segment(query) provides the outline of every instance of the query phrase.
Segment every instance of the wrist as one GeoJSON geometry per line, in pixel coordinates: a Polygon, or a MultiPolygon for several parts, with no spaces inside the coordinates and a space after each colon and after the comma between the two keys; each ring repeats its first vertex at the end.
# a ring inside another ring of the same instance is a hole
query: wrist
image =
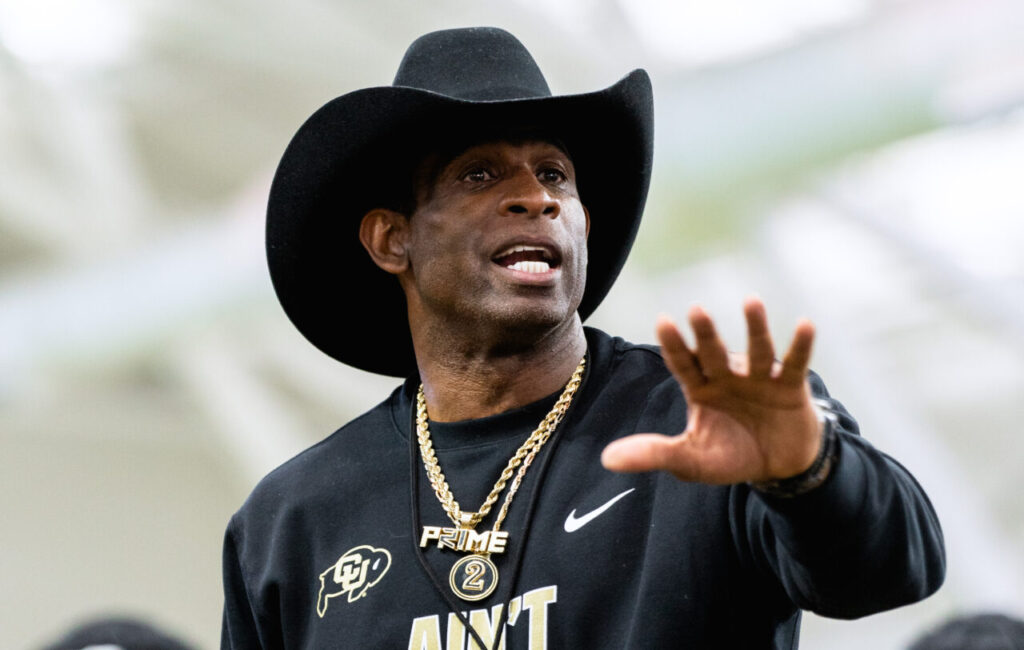
{"type": "Polygon", "coordinates": [[[823,400],[814,400],[821,425],[821,434],[818,452],[810,466],[799,474],[788,478],[753,482],[748,483],[757,491],[774,497],[790,498],[809,492],[823,484],[829,475],[838,453],[839,442],[837,417],[828,407],[828,403],[823,400]]]}

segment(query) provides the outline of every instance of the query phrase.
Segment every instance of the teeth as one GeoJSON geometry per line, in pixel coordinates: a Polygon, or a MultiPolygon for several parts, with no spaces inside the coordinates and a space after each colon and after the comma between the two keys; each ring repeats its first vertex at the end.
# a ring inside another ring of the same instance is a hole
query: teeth
{"type": "Polygon", "coordinates": [[[513,270],[521,271],[529,273],[547,273],[550,269],[548,262],[537,261],[519,261],[507,267],[513,270]]]}
{"type": "Polygon", "coordinates": [[[499,253],[496,257],[503,257],[517,252],[534,251],[539,251],[544,252],[547,256],[546,250],[542,247],[523,245],[515,245],[499,253]]]}

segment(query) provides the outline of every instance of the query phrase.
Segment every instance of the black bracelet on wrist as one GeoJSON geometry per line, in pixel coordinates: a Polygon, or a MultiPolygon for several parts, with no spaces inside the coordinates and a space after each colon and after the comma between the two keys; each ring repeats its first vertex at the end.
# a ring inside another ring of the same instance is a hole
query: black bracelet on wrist
{"type": "MultiPolygon", "coordinates": [[[[837,418],[831,410],[819,410],[823,422],[821,442],[818,453],[811,465],[808,469],[798,475],[782,479],[754,482],[750,483],[751,487],[760,492],[771,496],[783,498],[790,498],[804,494],[820,486],[829,475],[838,453],[838,446],[837,418]]],[[[820,405],[819,400],[814,401],[820,405]]]]}

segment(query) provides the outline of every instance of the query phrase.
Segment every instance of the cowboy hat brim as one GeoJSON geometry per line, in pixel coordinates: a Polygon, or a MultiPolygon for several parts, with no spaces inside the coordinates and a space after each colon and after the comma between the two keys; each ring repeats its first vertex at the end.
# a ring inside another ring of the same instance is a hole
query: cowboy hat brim
{"type": "Polygon", "coordinates": [[[358,233],[362,216],[373,207],[385,207],[398,190],[392,183],[409,183],[420,141],[435,141],[439,133],[487,132],[487,125],[528,125],[556,135],[567,148],[576,169],[578,190],[591,218],[586,289],[578,310],[582,320],[589,316],[606,296],[625,262],[637,232],[649,184],[653,149],[653,103],[649,77],[643,70],[635,70],[614,85],[592,93],[498,101],[470,101],[415,88],[397,86],[373,87],[352,92],[328,102],[304,123],[286,149],[272,183],[267,214],[267,252],[272,283],[285,312],[300,332],[320,350],[343,363],[375,373],[403,377],[417,372],[404,296],[397,279],[377,267],[360,243],[358,233]]]}

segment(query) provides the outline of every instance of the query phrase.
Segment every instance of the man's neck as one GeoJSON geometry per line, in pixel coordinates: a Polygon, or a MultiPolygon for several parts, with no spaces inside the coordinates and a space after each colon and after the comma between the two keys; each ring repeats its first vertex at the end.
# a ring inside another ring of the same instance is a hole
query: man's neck
{"type": "Polygon", "coordinates": [[[559,391],[568,381],[586,351],[586,343],[579,318],[575,319],[529,345],[510,349],[504,345],[484,344],[479,341],[462,342],[432,337],[417,342],[416,353],[430,419],[448,422],[485,417],[523,406],[559,391]]]}

